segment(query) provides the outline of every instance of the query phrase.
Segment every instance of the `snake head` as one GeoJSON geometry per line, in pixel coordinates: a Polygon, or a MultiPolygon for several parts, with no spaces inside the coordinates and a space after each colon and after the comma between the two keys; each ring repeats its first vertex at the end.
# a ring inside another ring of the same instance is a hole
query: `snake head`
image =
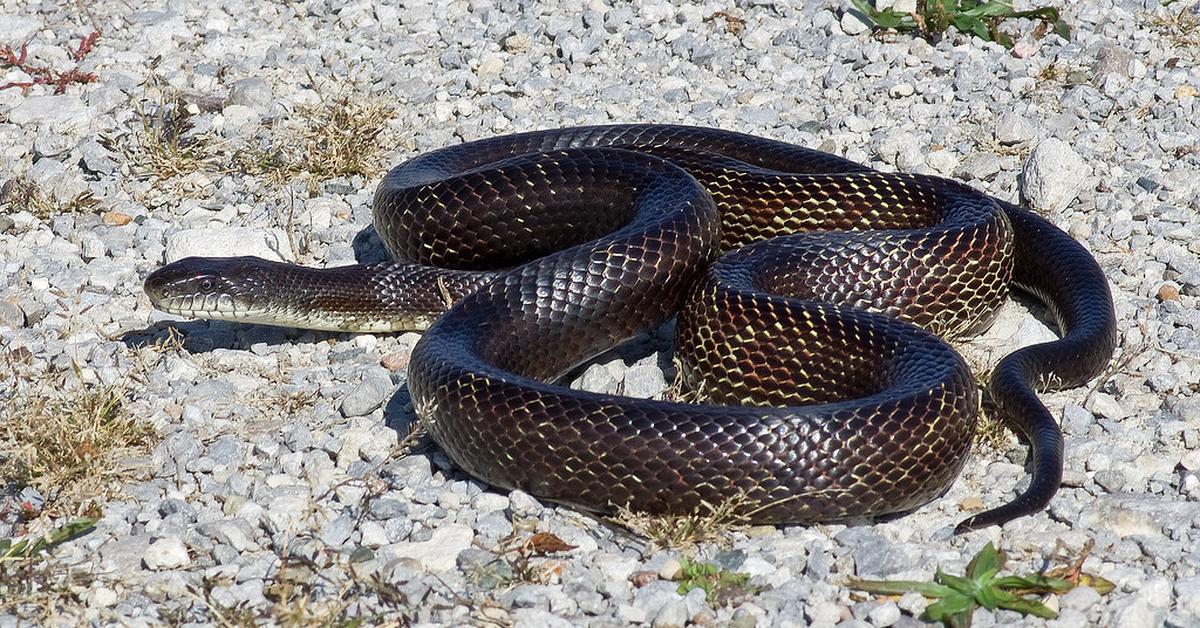
{"type": "Polygon", "coordinates": [[[187,257],[166,265],[153,272],[145,280],[143,289],[155,307],[168,313],[198,318],[229,320],[253,320],[265,312],[267,302],[263,297],[269,284],[270,267],[278,263],[255,257],[229,257],[221,258],[187,257]]]}

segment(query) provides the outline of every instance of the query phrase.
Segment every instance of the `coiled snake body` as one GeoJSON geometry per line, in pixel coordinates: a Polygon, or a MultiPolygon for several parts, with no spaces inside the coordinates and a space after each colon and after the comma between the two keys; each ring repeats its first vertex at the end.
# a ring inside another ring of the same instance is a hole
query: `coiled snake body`
{"type": "Polygon", "coordinates": [[[964,464],[980,398],[968,368],[937,334],[959,334],[985,326],[1013,283],[1044,300],[1061,325],[1062,339],[1011,353],[995,369],[991,395],[1032,444],[1032,481],[1014,501],[964,521],[959,529],[999,523],[1044,507],[1061,480],[1063,438],[1031,386],[1079,386],[1106,365],[1115,344],[1115,320],[1106,280],[1092,257],[1070,237],[1033,213],[942,178],[880,173],[835,156],[752,136],[713,129],[656,125],[623,125],[540,131],[473,142],[428,153],[395,168],[379,185],[374,202],[375,228],[396,262],[317,270],[247,258],[182,259],[148,276],[145,289],[159,308],[178,314],[321,329],[381,331],[427,328],[411,357],[408,382],[415,409],[443,450],[468,473],[495,485],[600,512],[623,506],[653,513],[679,513],[737,498],[742,512],[761,522],[801,522],[900,512],[922,505],[946,490],[964,464]],[[571,390],[551,382],[582,362],[665,320],[678,310],[677,353],[682,378],[704,406],[571,390]]]}

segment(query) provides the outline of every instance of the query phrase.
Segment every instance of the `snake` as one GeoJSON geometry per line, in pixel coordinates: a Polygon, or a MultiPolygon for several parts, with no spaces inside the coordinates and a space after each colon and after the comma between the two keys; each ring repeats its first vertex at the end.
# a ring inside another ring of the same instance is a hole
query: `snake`
{"type": "Polygon", "coordinates": [[[1064,455],[1063,435],[1038,392],[1083,385],[1104,370],[1116,347],[1115,316],[1107,279],[1086,248],[1034,211],[992,197],[961,182],[929,175],[881,172],[836,155],[748,134],[706,127],[632,124],[548,129],[476,140],[423,153],[393,168],[380,181],[373,199],[374,227],[391,261],[319,269],[253,257],[179,259],[148,274],[143,288],[156,308],[179,316],[347,332],[423,331],[410,356],[406,382],[418,420],[456,466],[485,483],[598,514],[626,510],[669,517],[723,506],[746,522],[800,524],[902,514],[927,504],[949,490],[968,458],[984,395],[965,361],[946,341],[986,329],[1014,287],[1044,303],[1060,332],[1058,339],[1018,349],[995,365],[988,389],[997,409],[1029,444],[1029,484],[1008,501],[962,520],[959,533],[1042,511],[1060,486],[1064,455]],[[679,395],[651,399],[574,389],[566,381],[591,359],[674,320],[679,395]]]}

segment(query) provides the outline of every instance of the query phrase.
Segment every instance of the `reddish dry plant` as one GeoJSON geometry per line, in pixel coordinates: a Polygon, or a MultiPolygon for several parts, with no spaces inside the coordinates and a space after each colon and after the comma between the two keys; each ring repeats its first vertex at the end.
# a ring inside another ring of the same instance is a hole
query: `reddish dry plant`
{"type": "MultiPolygon", "coordinates": [[[[8,82],[0,86],[0,90],[17,87],[27,94],[29,88],[35,85],[48,85],[54,87],[54,94],[63,94],[69,84],[83,84],[95,82],[98,78],[95,74],[81,71],[77,66],[66,71],[58,71],[46,66],[35,66],[27,63],[27,44],[22,44],[18,52],[8,45],[0,45],[0,68],[17,68],[29,75],[32,80],[8,82]]],[[[76,62],[82,61],[93,49],[100,36],[100,32],[93,32],[81,40],[77,48],[69,50],[71,58],[76,62]]]]}

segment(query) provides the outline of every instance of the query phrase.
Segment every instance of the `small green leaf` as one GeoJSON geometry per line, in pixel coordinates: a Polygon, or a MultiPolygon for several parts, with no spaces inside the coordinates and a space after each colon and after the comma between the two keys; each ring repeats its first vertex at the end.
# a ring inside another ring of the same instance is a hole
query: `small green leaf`
{"type": "Polygon", "coordinates": [[[898,12],[890,8],[882,11],[877,10],[871,6],[864,0],[851,0],[852,5],[860,12],[873,22],[877,28],[890,29],[908,30],[916,26],[908,23],[911,22],[911,17],[906,14],[898,12]]]}
{"type": "Polygon", "coordinates": [[[915,591],[929,598],[946,596],[953,592],[950,588],[932,582],[910,581],[883,581],[861,580],[851,577],[846,585],[852,588],[880,595],[899,595],[915,591]]]}
{"type": "Polygon", "coordinates": [[[943,597],[938,601],[928,606],[925,611],[926,616],[933,621],[947,621],[950,616],[965,612],[970,612],[975,608],[976,602],[972,597],[955,592],[951,592],[950,594],[943,597]]]}
{"type": "Polygon", "coordinates": [[[0,560],[8,559],[23,558],[26,556],[28,541],[24,539],[10,543],[9,547],[0,555],[0,560]]]}
{"type": "Polygon", "coordinates": [[[997,574],[1000,570],[1004,568],[1004,564],[1007,560],[1002,551],[996,549],[996,546],[991,544],[990,539],[988,544],[984,545],[976,554],[967,565],[967,578],[971,578],[975,580],[980,580],[980,576],[986,572],[990,572],[988,579],[997,574]]]}
{"type": "Polygon", "coordinates": [[[1007,3],[992,1],[980,5],[976,8],[969,12],[972,16],[979,17],[997,17],[1010,16],[1014,13],[1011,5],[1007,3]]]}
{"type": "Polygon", "coordinates": [[[1061,593],[1070,590],[1075,584],[1063,578],[1056,578],[1038,574],[1031,574],[1026,576],[1008,576],[994,580],[991,584],[1018,593],[1061,593]]]}
{"type": "Polygon", "coordinates": [[[1115,583],[1105,578],[1090,574],[1084,573],[1081,578],[1080,585],[1089,586],[1095,590],[1101,595],[1106,595],[1115,589],[1115,583]]]}
{"type": "Polygon", "coordinates": [[[1007,592],[999,588],[992,586],[982,586],[975,593],[975,599],[982,607],[992,610],[996,608],[1009,598],[1014,598],[1013,594],[1007,592]]]}
{"type": "Polygon", "coordinates": [[[978,581],[980,574],[986,571],[990,571],[993,575],[1003,568],[1005,560],[1002,554],[995,548],[991,542],[989,542],[981,548],[968,564],[967,569],[967,576],[978,581]]]}
{"type": "Polygon", "coordinates": [[[1054,32],[1065,40],[1070,41],[1070,29],[1066,22],[1060,19],[1055,22],[1054,32]]]}
{"type": "Polygon", "coordinates": [[[852,5],[859,11],[865,15],[874,19],[872,15],[877,11],[864,0],[850,0],[852,5]]]}
{"type": "Polygon", "coordinates": [[[991,34],[986,24],[978,18],[967,16],[959,16],[954,20],[954,24],[961,32],[973,34],[981,39],[987,40],[991,40],[991,34]]]}
{"type": "Polygon", "coordinates": [[[950,616],[945,622],[946,626],[949,628],[970,628],[973,616],[974,608],[972,608],[950,616]]]}
{"type": "Polygon", "coordinates": [[[1058,615],[1052,610],[1036,600],[1017,596],[1012,596],[1012,600],[1007,600],[999,605],[1000,607],[1015,611],[1023,614],[1030,615],[1045,619],[1054,619],[1058,615]]]}
{"type": "Polygon", "coordinates": [[[944,573],[939,569],[935,575],[935,580],[939,583],[947,586],[964,595],[970,596],[974,596],[978,588],[977,583],[969,579],[944,573]]]}
{"type": "Polygon", "coordinates": [[[0,560],[16,560],[30,558],[42,551],[48,550],[57,545],[70,540],[93,528],[96,519],[80,518],[67,523],[43,536],[32,539],[26,538],[18,541],[9,539],[0,540],[0,560]]]}

